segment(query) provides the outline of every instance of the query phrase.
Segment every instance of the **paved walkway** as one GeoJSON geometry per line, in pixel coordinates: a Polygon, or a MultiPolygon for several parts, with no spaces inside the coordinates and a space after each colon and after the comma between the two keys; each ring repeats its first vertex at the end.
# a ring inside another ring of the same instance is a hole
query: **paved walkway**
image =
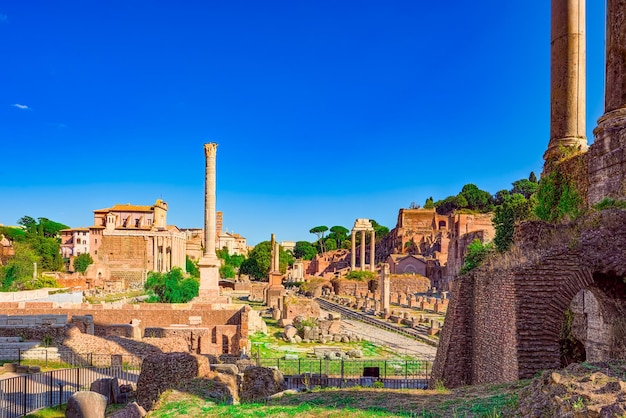
{"type": "MultiPolygon", "coordinates": [[[[356,334],[373,343],[388,347],[396,353],[401,354],[430,358],[434,360],[437,348],[393,332],[386,331],[377,327],[353,320],[342,319],[343,327],[346,332],[356,334]]],[[[327,316],[328,311],[322,311],[322,315],[327,316]]]]}

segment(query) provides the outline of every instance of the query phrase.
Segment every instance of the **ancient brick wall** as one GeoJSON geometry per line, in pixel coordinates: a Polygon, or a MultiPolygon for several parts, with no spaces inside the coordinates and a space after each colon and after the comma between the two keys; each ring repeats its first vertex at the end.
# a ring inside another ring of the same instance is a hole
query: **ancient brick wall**
{"type": "Polygon", "coordinates": [[[424,293],[428,291],[431,283],[429,278],[419,275],[390,275],[390,291],[396,293],[404,293],[408,294],[419,293],[424,293]]]}
{"type": "Polygon", "coordinates": [[[331,281],[335,294],[342,296],[353,296],[362,294],[365,295],[369,292],[369,281],[360,281],[344,279],[335,279],[331,281]]]}
{"type": "Polygon", "coordinates": [[[102,237],[102,243],[98,255],[100,259],[107,260],[111,269],[130,268],[141,269],[146,267],[152,265],[152,254],[148,252],[148,247],[147,242],[143,236],[111,235],[106,235],[102,237]]]}
{"type": "Polygon", "coordinates": [[[248,343],[248,330],[247,323],[243,324],[243,320],[247,321],[247,314],[246,307],[241,308],[223,305],[199,304],[142,304],[117,306],[107,305],[96,305],[82,304],[67,308],[54,307],[52,303],[40,302],[15,302],[11,303],[0,303],[0,315],[66,315],[70,318],[77,316],[92,315],[94,320],[94,327],[96,335],[102,332],[105,337],[109,332],[117,335],[128,334],[128,327],[110,328],[111,324],[128,325],[133,319],[141,321],[138,326],[142,334],[145,328],[151,328],[167,326],[172,324],[193,325],[200,327],[212,329],[220,326],[235,326],[239,331],[232,342],[236,354],[241,347],[246,347],[248,343]]]}
{"type": "MultiPolygon", "coordinates": [[[[626,211],[608,210],[589,215],[568,226],[554,226],[536,222],[522,224],[516,234],[519,251],[515,259],[503,256],[452,282],[452,294],[433,370],[433,379],[442,381],[449,387],[470,384],[507,381],[532,377],[537,371],[561,366],[559,337],[564,320],[564,314],[580,290],[595,287],[617,297],[611,307],[614,312],[626,312],[626,288],[622,279],[626,273],[626,211]]],[[[610,327],[617,314],[604,318],[610,327]]]]}

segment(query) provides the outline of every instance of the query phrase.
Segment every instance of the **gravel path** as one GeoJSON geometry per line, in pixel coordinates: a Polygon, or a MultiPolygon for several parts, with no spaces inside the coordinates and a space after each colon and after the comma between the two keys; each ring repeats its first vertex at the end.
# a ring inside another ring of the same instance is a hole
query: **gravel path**
{"type": "MultiPolygon", "coordinates": [[[[377,327],[353,320],[342,319],[343,327],[346,332],[356,334],[373,343],[388,347],[393,351],[399,354],[411,355],[419,357],[425,357],[434,360],[437,348],[408,337],[381,329],[377,327]]],[[[328,312],[321,311],[323,315],[327,316],[328,312]]]]}

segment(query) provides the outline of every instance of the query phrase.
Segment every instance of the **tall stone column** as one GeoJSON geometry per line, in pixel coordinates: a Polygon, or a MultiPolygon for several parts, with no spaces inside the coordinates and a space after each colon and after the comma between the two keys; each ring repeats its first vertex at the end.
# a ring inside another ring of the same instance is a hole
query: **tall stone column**
{"type": "Polygon", "coordinates": [[[544,172],[549,171],[550,166],[564,156],[571,150],[587,150],[585,117],[586,95],[586,69],[585,0],[552,0],[551,41],[551,97],[550,138],[548,148],[544,155],[544,172]]]}
{"type": "Polygon", "coordinates": [[[606,75],[605,98],[605,115],[614,111],[626,108],[626,0],[608,0],[607,11],[606,46],[606,75]]]}
{"type": "Polygon", "coordinates": [[[371,231],[370,252],[370,271],[375,271],[375,231],[373,230],[371,231]]]}
{"type": "Polygon", "coordinates": [[[606,72],[605,95],[605,114],[598,120],[598,125],[594,131],[595,141],[591,148],[589,162],[589,181],[588,200],[591,206],[606,197],[616,199],[623,199],[626,195],[626,0],[608,0],[607,6],[606,41],[606,72]]]}
{"type": "Polygon", "coordinates": [[[353,229],[351,232],[351,271],[354,271],[356,268],[356,231],[353,229]]]}
{"type": "Polygon", "coordinates": [[[205,301],[216,300],[219,296],[219,269],[220,263],[215,251],[216,227],[216,157],[217,143],[208,143],[204,145],[206,162],[205,167],[205,198],[204,217],[205,221],[204,230],[205,246],[203,255],[198,264],[200,272],[199,300],[205,301]]]}
{"type": "Polygon", "coordinates": [[[363,271],[365,270],[366,240],[366,235],[364,230],[362,230],[361,233],[360,254],[360,270],[363,271]]]}
{"type": "Polygon", "coordinates": [[[389,264],[384,262],[381,266],[379,286],[380,288],[380,296],[381,310],[384,314],[385,317],[388,317],[390,312],[390,279],[389,264]]]}

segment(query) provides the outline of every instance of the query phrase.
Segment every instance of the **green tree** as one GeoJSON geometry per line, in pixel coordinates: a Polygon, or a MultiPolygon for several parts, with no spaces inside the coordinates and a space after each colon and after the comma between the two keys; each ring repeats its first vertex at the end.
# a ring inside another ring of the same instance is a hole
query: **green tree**
{"type": "Polygon", "coordinates": [[[89,265],[93,264],[94,261],[89,253],[83,253],[85,254],[81,254],[75,258],[73,264],[76,271],[84,274],[87,269],[89,265]]]}
{"type": "MultiPolygon", "coordinates": [[[[493,198],[489,192],[484,191],[480,189],[475,185],[470,183],[463,186],[462,190],[460,194],[465,198],[467,202],[467,206],[469,209],[485,213],[493,210],[493,198]]],[[[459,207],[462,207],[459,203],[459,207]]]]}
{"type": "Polygon", "coordinates": [[[433,197],[431,196],[428,198],[427,198],[423,207],[425,208],[423,209],[432,209],[436,206],[434,204],[433,197]]]}
{"type": "Polygon", "coordinates": [[[219,269],[219,274],[222,279],[231,279],[235,277],[236,273],[234,268],[232,265],[224,264],[226,265],[222,265],[219,269]]]}
{"type": "Polygon", "coordinates": [[[327,238],[324,242],[324,246],[327,251],[332,251],[337,249],[337,244],[335,240],[331,238],[327,238]]]}
{"type": "Polygon", "coordinates": [[[9,227],[0,226],[0,235],[5,236],[8,240],[12,242],[17,241],[22,241],[25,239],[26,235],[25,231],[21,228],[9,227]]]}
{"type": "Polygon", "coordinates": [[[306,241],[297,241],[294,248],[293,252],[295,257],[299,259],[310,260],[314,258],[317,253],[316,248],[310,243],[306,241]]]}
{"type": "Polygon", "coordinates": [[[512,183],[513,187],[510,194],[521,194],[527,199],[537,191],[538,184],[529,180],[523,179],[516,181],[512,183]]]}
{"type": "Polygon", "coordinates": [[[493,244],[483,244],[479,239],[475,239],[467,246],[464,259],[464,263],[459,273],[461,275],[465,274],[479,266],[487,257],[493,250],[493,244]]]}
{"type": "Polygon", "coordinates": [[[381,240],[388,235],[389,231],[389,228],[385,226],[381,225],[376,221],[372,219],[371,221],[370,219],[373,228],[375,232],[375,237],[376,241],[380,241],[381,240]]]}
{"type": "Polygon", "coordinates": [[[0,279],[3,292],[14,288],[14,284],[26,281],[31,280],[34,272],[34,263],[40,263],[40,258],[34,250],[26,243],[18,242],[14,242],[13,246],[15,254],[7,263],[4,267],[0,267],[0,279]]]}
{"type": "Polygon", "coordinates": [[[534,172],[535,171],[531,171],[530,175],[528,180],[534,183],[538,183],[538,180],[534,172]]]}
{"type": "Polygon", "coordinates": [[[496,249],[500,252],[508,251],[513,242],[514,228],[516,223],[523,220],[529,219],[532,213],[533,205],[532,200],[526,198],[520,194],[516,193],[506,197],[503,203],[495,208],[493,222],[496,232],[494,242],[496,249]]]}
{"type": "Polygon", "coordinates": [[[192,277],[184,277],[182,269],[177,267],[166,273],[153,272],[149,272],[144,288],[152,294],[148,301],[162,303],[186,303],[198,295],[199,287],[199,283],[197,279],[192,277]]]}
{"type": "Polygon", "coordinates": [[[192,260],[189,256],[186,256],[186,270],[192,277],[199,278],[200,276],[200,272],[196,262],[192,260]]]}
{"type": "Polygon", "coordinates": [[[317,242],[320,248],[320,252],[324,254],[325,251],[323,243],[324,234],[327,230],[328,232],[328,227],[323,225],[319,226],[317,226],[311,229],[310,230],[309,232],[316,235],[318,238],[317,242]]]}
{"type": "Polygon", "coordinates": [[[336,243],[335,249],[341,247],[342,241],[346,240],[347,236],[350,231],[346,228],[342,226],[337,225],[330,228],[331,234],[330,233],[328,237],[334,239],[336,243]]]}
{"type": "Polygon", "coordinates": [[[501,205],[505,200],[505,199],[509,197],[511,193],[510,194],[509,190],[504,189],[499,191],[498,191],[494,197],[494,201],[495,205],[501,205]]]}
{"type": "MultiPolygon", "coordinates": [[[[255,246],[250,252],[247,259],[242,263],[239,272],[242,274],[246,274],[260,281],[267,281],[271,264],[271,241],[263,241],[255,246]]],[[[279,268],[281,273],[285,273],[288,265],[293,264],[294,259],[292,254],[284,250],[282,246],[279,246],[279,268]]]]}
{"type": "Polygon", "coordinates": [[[263,241],[255,246],[250,252],[247,259],[242,264],[240,268],[240,273],[249,275],[257,280],[262,280],[266,281],[268,279],[268,275],[271,263],[271,241],[263,241]]]}

